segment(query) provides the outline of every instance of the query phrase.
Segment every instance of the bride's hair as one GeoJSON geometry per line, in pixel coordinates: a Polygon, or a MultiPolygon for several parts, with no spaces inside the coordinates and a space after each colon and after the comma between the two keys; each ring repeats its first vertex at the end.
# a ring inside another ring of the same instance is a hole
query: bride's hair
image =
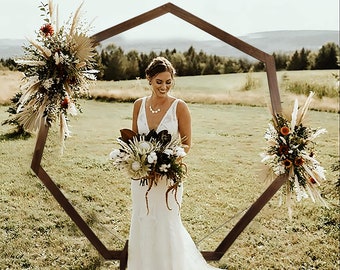
{"type": "Polygon", "coordinates": [[[146,77],[150,81],[153,77],[162,72],[168,71],[171,75],[172,79],[176,73],[175,69],[171,63],[166,58],[162,57],[155,57],[148,66],[145,71],[146,77]]]}

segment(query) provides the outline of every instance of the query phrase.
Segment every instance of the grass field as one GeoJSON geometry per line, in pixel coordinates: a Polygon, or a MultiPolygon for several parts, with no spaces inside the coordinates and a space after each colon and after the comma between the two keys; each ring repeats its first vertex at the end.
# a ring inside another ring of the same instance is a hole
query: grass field
{"type": "MultiPolygon", "coordinates": [[[[182,212],[183,223],[201,250],[214,250],[244,212],[264,190],[266,186],[260,176],[263,169],[259,155],[265,146],[263,135],[271,116],[264,104],[247,104],[253,106],[239,106],[228,103],[222,104],[219,97],[216,101],[189,103],[193,119],[193,147],[185,161],[189,168],[189,174],[185,181],[185,191],[182,212]]],[[[233,269],[339,269],[339,217],[337,181],[340,172],[331,170],[339,161],[339,136],[338,114],[327,112],[331,109],[324,111],[310,111],[306,122],[314,127],[324,127],[329,131],[317,140],[318,159],[325,168],[327,180],[321,187],[322,193],[330,205],[329,210],[306,199],[293,206],[293,220],[289,221],[286,206],[278,207],[279,193],[272,199],[239,237],[220,261],[210,263],[222,268],[233,269]]],[[[0,229],[0,269],[118,269],[118,262],[104,261],[29,168],[35,144],[35,136],[25,140],[5,140],[2,135],[0,143],[1,164],[0,229]]],[[[131,103],[111,102],[101,102],[93,100],[80,100],[84,113],[71,120],[72,137],[66,141],[66,150],[63,156],[59,156],[58,127],[51,127],[42,164],[64,193],[104,243],[111,249],[121,249],[128,236],[130,213],[130,195],[129,182],[126,176],[113,170],[108,161],[108,155],[121,128],[131,126],[131,103]]],[[[203,78],[197,78],[202,89],[190,86],[194,81],[189,78],[178,78],[174,94],[195,97],[200,93],[205,101],[210,97],[210,93],[203,95],[210,84],[214,85],[214,93],[224,95],[218,75],[204,82],[203,78]]],[[[143,81],[121,82],[98,82],[94,89],[106,92],[117,91],[143,94],[147,93],[143,81]]],[[[245,101],[250,94],[256,96],[259,101],[267,98],[262,81],[255,90],[242,91],[242,82],[237,86],[236,82],[229,92],[235,97],[241,92],[245,101]]],[[[288,107],[293,97],[283,91],[284,105],[288,107]]],[[[7,118],[6,106],[1,106],[0,111],[0,122],[7,118]]],[[[0,135],[8,132],[10,127],[0,126],[0,135]]],[[[238,73],[234,81],[242,80],[238,73]]],[[[303,75],[294,73],[300,80],[303,75]]],[[[337,100],[332,99],[333,104],[337,105],[337,100]]],[[[316,107],[318,100],[311,105],[316,107]]],[[[287,76],[293,80],[293,74],[287,76]]]]}
{"type": "MultiPolygon", "coordinates": [[[[191,103],[216,104],[231,104],[253,106],[269,106],[270,100],[266,74],[262,72],[257,73],[245,73],[188,77],[177,77],[173,91],[174,95],[191,103]],[[247,90],[249,85],[251,90],[247,90]]],[[[317,92],[320,86],[326,87],[332,89],[335,98],[324,97],[321,99],[316,99],[312,105],[311,109],[324,111],[339,112],[339,87],[333,75],[340,71],[325,70],[323,71],[288,71],[277,72],[277,77],[283,106],[289,106],[297,97],[301,102],[305,99],[305,95],[297,95],[286,90],[292,86],[308,87],[313,91],[317,92]]],[[[94,99],[117,101],[131,101],[150,92],[148,85],[145,80],[133,80],[131,81],[101,81],[96,83],[92,89],[91,93],[94,99]]]]}
{"type": "MultiPolygon", "coordinates": [[[[190,103],[213,104],[224,104],[254,106],[268,106],[270,103],[270,99],[266,73],[262,72],[254,73],[243,73],[220,75],[212,75],[188,77],[178,77],[175,82],[175,86],[172,92],[175,96],[181,98],[190,103]]],[[[302,103],[305,99],[306,95],[295,94],[286,89],[293,87],[306,88],[318,93],[320,88],[327,88],[332,90],[332,97],[316,98],[311,107],[314,110],[333,112],[339,112],[339,85],[333,74],[339,74],[338,70],[319,70],[315,71],[285,71],[277,72],[277,78],[283,107],[289,107],[297,97],[302,103]]],[[[90,88],[90,94],[92,99],[106,101],[131,102],[137,98],[150,93],[149,85],[144,79],[136,80],[118,81],[96,81],[90,88]]],[[[20,80],[23,76],[18,72],[0,71],[0,78],[1,82],[0,95],[0,104],[7,105],[10,98],[19,90],[20,80]]]]}

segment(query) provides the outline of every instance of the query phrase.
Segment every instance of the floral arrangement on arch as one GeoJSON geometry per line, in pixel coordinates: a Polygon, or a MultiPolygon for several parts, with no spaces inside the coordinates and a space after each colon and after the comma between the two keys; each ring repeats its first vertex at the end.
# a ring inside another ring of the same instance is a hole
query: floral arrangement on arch
{"type": "Polygon", "coordinates": [[[121,137],[117,139],[117,142],[120,147],[117,149],[113,149],[109,156],[113,163],[114,167],[125,170],[132,179],[141,181],[141,185],[148,185],[148,189],[146,195],[146,204],[147,202],[147,194],[154,184],[156,185],[159,180],[164,177],[169,180],[169,187],[166,193],[166,202],[168,197],[168,193],[172,190],[176,191],[187,171],[186,165],[182,162],[182,158],[186,156],[186,153],[179,139],[173,139],[166,129],[158,133],[154,130],[152,130],[147,134],[140,135],[128,129],[121,129],[121,137]]]}
{"type": "Polygon", "coordinates": [[[24,127],[24,129],[30,132],[35,132],[39,128],[42,118],[46,119],[47,124],[51,124],[55,120],[59,119],[60,123],[60,133],[62,141],[70,135],[68,124],[68,114],[75,115],[80,107],[77,103],[77,99],[88,92],[88,84],[89,80],[95,80],[97,71],[93,69],[94,62],[95,50],[91,38],[86,35],[87,29],[83,29],[84,25],[80,23],[80,6],[66,24],[59,27],[56,9],[51,1],[47,4],[41,4],[40,9],[43,13],[45,23],[39,29],[36,40],[29,40],[29,45],[23,46],[25,56],[15,61],[21,68],[25,75],[23,84],[21,85],[22,95],[17,105],[17,112],[14,117],[16,121],[24,127]]]}
{"type": "Polygon", "coordinates": [[[261,154],[262,158],[262,162],[269,166],[270,172],[275,176],[286,174],[288,178],[285,190],[287,197],[287,201],[290,217],[291,213],[290,205],[293,193],[295,193],[297,202],[304,198],[310,197],[314,203],[317,199],[325,205],[326,205],[318,189],[321,183],[326,179],[324,169],[316,159],[315,144],[314,139],[327,131],[323,128],[315,129],[304,125],[303,121],[306,115],[314,93],[312,91],[303,106],[299,111],[297,99],[295,101],[292,113],[290,117],[285,117],[278,114],[269,125],[265,133],[264,137],[268,144],[265,152],[261,154]]]}

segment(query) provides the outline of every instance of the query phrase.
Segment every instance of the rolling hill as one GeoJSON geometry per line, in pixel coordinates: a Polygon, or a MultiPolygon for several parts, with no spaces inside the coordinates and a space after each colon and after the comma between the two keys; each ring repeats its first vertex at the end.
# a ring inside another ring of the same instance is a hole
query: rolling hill
{"type": "MultiPolygon", "coordinates": [[[[304,48],[309,50],[316,51],[323,45],[329,42],[333,42],[339,44],[339,35],[338,31],[308,30],[300,30],[296,31],[280,31],[260,32],[238,37],[240,39],[268,53],[278,52],[287,53],[304,48]]],[[[197,40],[181,39],[159,40],[146,39],[144,40],[128,40],[118,35],[102,42],[101,48],[105,48],[108,44],[113,43],[121,48],[126,52],[133,50],[146,53],[153,51],[158,52],[167,49],[175,49],[181,52],[185,51],[192,45],[197,51],[201,50],[209,54],[213,54],[221,56],[238,57],[243,57],[246,55],[212,36],[212,40],[197,40]]],[[[12,58],[23,54],[22,45],[28,41],[22,39],[0,39],[0,58],[12,58]]]]}

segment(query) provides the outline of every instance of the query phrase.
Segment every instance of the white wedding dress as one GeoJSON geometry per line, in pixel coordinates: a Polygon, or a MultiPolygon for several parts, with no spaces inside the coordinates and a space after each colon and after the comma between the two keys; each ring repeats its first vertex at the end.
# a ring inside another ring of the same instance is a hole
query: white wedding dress
{"type": "MultiPolygon", "coordinates": [[[[147,196],[148,204],[148,210],[146,203],[146,192],[149,186],[140,184],[140,181],[131,180],[132,204],[132,215],[128,251],[128,270],[200,270],[217,269],[207,264],[207,263],[195,245],[192,239],[182,223],[181,219],[179,206],[182,202],[183,184],[178,188],[176,196],[177,202],[174,193],[169,192],[168,199],[168,206],[173,210],[168,210],[166,202],[166,192],[168,188],[168,179],[163,178],[158,181],[157,185],[153,185],[147,196]]],[[[179,100],[177,98],[166,113],[156,131],[167,130],[173,136],[178,136],[178,125],[176,113],[177,104],[179,100]]],[[[137,121],[139,134],[146,134],[150,131],[147,122],[145,107],[146,98],[143,98],[137,121]]]]}

